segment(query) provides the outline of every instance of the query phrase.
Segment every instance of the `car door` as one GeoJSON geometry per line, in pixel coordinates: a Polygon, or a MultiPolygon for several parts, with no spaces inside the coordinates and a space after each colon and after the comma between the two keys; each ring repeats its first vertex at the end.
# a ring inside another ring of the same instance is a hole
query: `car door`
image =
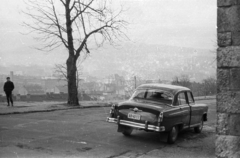
{"type": "Polygon", "coordinates": [[[187,96],[186,92],[180,92],[178,95],[178,103],[181,113],[182,117],[181,117],[184,127],[189,127],[190,123],[190,107],[187,101],[187,96]]]}
{"type": "Polygon", "coordinates": [[[200,116],[199,112],[199,108],[195,105],[194,99],[192,93],[193,92],[187,91],[189,92],[185,92],[187,93],[187,97],[188,103],[190,107],[191,111],[191,118],[190,125],[195,125],[200,122],[199,118],[200,119],[199,115],[200,116]]]}

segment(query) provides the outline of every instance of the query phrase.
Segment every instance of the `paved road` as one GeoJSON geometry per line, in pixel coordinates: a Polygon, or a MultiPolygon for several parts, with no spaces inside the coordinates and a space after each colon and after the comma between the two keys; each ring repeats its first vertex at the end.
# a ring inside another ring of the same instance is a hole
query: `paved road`
{"type": "Polygon", "coordinates": [[[214,157],[214,150],[216,111],[216,103],[214,100],[200,101],[209,104],[209,120],[201,134],[196,134],[191,130],[185,131],[181,133],[177,142],[173,145],[168,145],[166,142],[166,134],[149,133],[142,131],[134,131],[132,137],[125,137],[120,133],[116,132],[117,126],[106,122],[105,121],[109,111],[109,107],[94,108],[86,109],[74,109],[50,112],[33,113],[25,114],[6,115],[0,116],[0,157],[101,157],[105,158],[126,157],[176,157],[180,158],[191,157],[197,158],[214,157]]]}

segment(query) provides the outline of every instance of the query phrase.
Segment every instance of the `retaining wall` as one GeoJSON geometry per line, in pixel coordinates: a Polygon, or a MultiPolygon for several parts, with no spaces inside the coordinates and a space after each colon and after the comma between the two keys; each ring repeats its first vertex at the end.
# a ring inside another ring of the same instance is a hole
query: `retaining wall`
{"type": "Polygon", "coordinates": [[[216,158],[240,158],[240,0],[218,0],[217,3],[218,7],[217,12],[217,30],[218,46],[217,53],[217,123],[216,134],[217,132],[216,141],[216,158]]]}

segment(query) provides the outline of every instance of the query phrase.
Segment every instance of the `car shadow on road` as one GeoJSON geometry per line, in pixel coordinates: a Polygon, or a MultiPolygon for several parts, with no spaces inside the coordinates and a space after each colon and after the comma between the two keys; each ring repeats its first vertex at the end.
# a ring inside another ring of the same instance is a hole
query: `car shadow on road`
{"type": "MultiPolygon", "coordinates": [[[[167,141],[168,133],[161,133],[151,132],[147,132],[140,130],[135,130],[130,137],[127,138],[140,142],[143,142],[149,144],[159,144],[166,145],[167,143],[167,141]]],[[[209,136],[209,133],[205,131],[204,131],[200,133],[195,133],[193,129],[189,129],[187,130],[181,131],[178,136],[176,143],[180,143],[184,141],[193,140],[197,140],[205,138],[209,136]]]]}

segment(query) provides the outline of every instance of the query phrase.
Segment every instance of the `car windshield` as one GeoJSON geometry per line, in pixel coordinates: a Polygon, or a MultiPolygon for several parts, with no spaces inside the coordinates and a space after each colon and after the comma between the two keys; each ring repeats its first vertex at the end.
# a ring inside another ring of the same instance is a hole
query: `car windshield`
{"type": "Polygon", "coordinates": [[[172,104],[173,96],[171,93],[161,90],[157,89],[139,89],[135,91],[132,96],[131,99],[141,99],[155,101],[166,104],[170,105],[172,104]]]}

